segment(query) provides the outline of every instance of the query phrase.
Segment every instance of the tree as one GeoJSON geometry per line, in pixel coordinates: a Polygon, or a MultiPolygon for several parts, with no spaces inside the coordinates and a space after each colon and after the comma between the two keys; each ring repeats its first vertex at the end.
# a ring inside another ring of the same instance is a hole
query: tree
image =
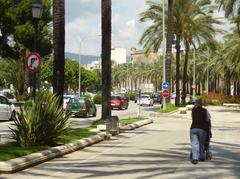
{"type": "MultiPolygon", "coordinates": [[[[29,51],[33,51],[34,43],[34,38],[35,30],[34,26],[35,22],[31,12],[32,4],[33,0],[23,0],[13,1],[7,0],[9,1],[0,1],[0,6],[0,56],[5,57],[9,59],[20,60],[23,65],[24,71],[24,84],[21,96],[22,99],[26,99],[28,97],[27,92],[29,85],[29,72],[24,64],[24,58],[29,51]]],[[[43,13],[41,18],[37,22],[37,33],[38,31],[37,40],[37,51],[40,55],[43,58],[51,53],[52,49],[52,45],[51,40],[52,35],[49,26],[49,22],[53,19],[50,12],[51,6],[51,0],[44,0],[43,5],[43,13]]]]}
{"type": "Polygon", "coordinates": [[[53,71],[53,90],[59,97],[59,105],[62,105],[63,101],[64,85],[64,68],[65,60],[64,56],[65,42],[65,1],[63,0],[53,0],[53,39],[54,55],[54,59],[53,66],[54,64],[53,71]]]}
{"type": "Polygon", "coordinates": [[[165,64],[166,72],[165,70],[166,76],[166,81],[169,82],[169,89],[171,92],[171,84],[170,86],[171,78],[171,65],[172,53],[172,49],[173,33],[173,0],[168,0],[168,11],[167,30],[166,47],[166,59],[165,64]]]}
{"type": "Polygon", "coordinates": [[[101,11],[102,27],[101,25],[102,31],[102,119],[110,119],[111,115],[111,103],[110,105],[111,97],[111,0],[102,0],[101,3],[101,11]]]}
{"type": "MultiPolygon", "coordinates": [[[[217,32],[220,32],[213,26],[216,24],[220,24],[220,23],[217,19],[213,18],[213,10],[217,7],[213,5],[212,6],[210,0],[205,1],[201,0],[192,1],[184,0],[182,1],[185,1],[186,7],[184,12],[185,18],[183,25],[183,29],[182,36],[185,48],[185,53],[184,66],[183,75],[182,96],[182,103],[185,103],[186,93],[187,93],[186,88],[187,81],[188,59],[190,47],[191,44],[195,49],[198,42],[199,44],[205,41],[213,42],[215,36],[217,32]]],[[[180,2],[183,3],[185,2],[180,2]]]]}
{"type": "MultiPolygon", "coordinates": [[[[0,4],[0,38],[0,56],[4,57],[8,57],[17,60],[25,56],[26,51],[33,51],[33,43],[35,31],[34,26],[34,19],[31,12],[32,4],[32,0],[25,0],[11,1],[1,1],[0,4]]],[[[43,3],[43,13],[42,17],[38,21],[38,36],[37,40],[38,48],[38,53],[43,57],[50,54],[52,50],[51,47],[51,34],[50,29],[48,25],[52,19],[50,11],[51,7],[51,0],[45,0],[43,3]]]]}
{"type": "Polygon", "coordinates": [[[240,1],[238,0],[216,0],[220,5],[220,9],[221,7],[223,8],[225,12],[225,16],[228,18],[232,18],[233,22],[234,22],[237,24],[238,32],[239,36],[240,34],[240,1]]]}
{"type": "Polygon", "coordinates": [[[0,79],[5,81],[8,84],[12,84],[15,92],[16,98],[18,100],[22,100],[21,97],[22,92],[23,94],[23,89],[24,73],[24,69],[23,64],[21,61],[17,61],[12,59],[5,59],[0,61],[0,70],[1,68],[0,75],[0,79]]]}

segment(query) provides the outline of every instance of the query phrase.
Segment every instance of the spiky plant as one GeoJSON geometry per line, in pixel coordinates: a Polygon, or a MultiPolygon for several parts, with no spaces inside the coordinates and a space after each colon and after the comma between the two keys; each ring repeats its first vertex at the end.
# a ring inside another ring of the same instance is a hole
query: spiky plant
{"type": "Polygon", "coordinates": [[[70,114],[66,114],[62,107],[58,107],[59,101],[58,96],[51,94],[46,94],[40,93],[37,97],[35,102],[28,102],[28,105],[25,105],[24,108],[20,108],[20,112],[17,112],[17,116],[14,120],[13,127],[10,127],[11,131],[12,131],[13,137],[20,146],[26,146],[47,145],[52,146],[56,144],[59,137],[67,133],[69,129],[69,124],[68,119],[70,118],[70,114]]]}

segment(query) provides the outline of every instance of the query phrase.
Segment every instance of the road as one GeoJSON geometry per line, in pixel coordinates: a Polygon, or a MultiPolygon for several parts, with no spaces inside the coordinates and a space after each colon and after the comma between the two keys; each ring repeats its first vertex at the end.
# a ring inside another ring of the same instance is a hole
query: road
{"type": "MultiPolygon", "coordinates": [[[[110,139],[78,151],[50,161],[40,164],[36,166],[14,174],[6,175],[0,175],[4,179],[53,179],[60,178],[79,179],[83,178],[96,179],[120,179],[124,178],[129,179],[183,179],[188,178],[215,179],[238,179],[240,175],[240,140],[239,136],[240,130],[240,117],[239,119],[240,110],[231,110],[222,108],[210,107],[209,109],[212,116],[213,136],[211,143],[211,150],[213,154],[213,160],[206,162],[202,162],[197,165],[192,165],[189,160],[190,142],[189,143],[190,112],[185,115],[175,114],[165,117],[151,117],[154,121],[154,123],[135,130],[123,133],[110,139]]],[[[151,114],[146,109],[146,113],[151,114]]]]}
{"type": "MultiPolygon", "coordinates": [[[[72,116],[70,119],[71,123],[71,127],[76,128],[82,127],[86,127],[88,126],[94,121],[101,118],[101,105],[97,105],[97,116],[95,117],[84,118],[82,117],[76,117],[72,116]]],[[[126,110],[120,110],[116,109],[112,110],[112,115],[116,115],[120,118],[136,117],[138,114],[138,104],[137,106],[134,102],[130,101],[129,106],[130,107],[126,110]]],[[[0,134],[1,138],[0,139],[0,143],[4,143],[10,140],[11,140],[11,133],[9,128],[13,122],[11,121],[0,121],[0,134]]],[[[154,106],[152,107],[141,107],[141,110],[140,115],[143,116],[147,116],[148,112],[145,111],[152,111],[155,109],[160,107],[159,103],[154,106]]]]}

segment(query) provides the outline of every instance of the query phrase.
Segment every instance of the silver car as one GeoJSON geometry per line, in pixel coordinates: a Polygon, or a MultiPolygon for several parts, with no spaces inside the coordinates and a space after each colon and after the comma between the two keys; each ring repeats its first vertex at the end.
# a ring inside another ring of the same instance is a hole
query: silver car
{"type": "Polygon", "coordinates": [[[154,104],[152,97],[151,99],[150,95],[141,95],[140,100],[138,98],[137,104],[140,104],[141,106],[144,105],[153,106],[153,102],[154,104]]]}
{"type": "Polygon", "coordinates": [[[0,120],[11,120],[15,117],[16,113],[16,110],[14,106],[5,96],[1,95],[0,96],[0,120]]]}

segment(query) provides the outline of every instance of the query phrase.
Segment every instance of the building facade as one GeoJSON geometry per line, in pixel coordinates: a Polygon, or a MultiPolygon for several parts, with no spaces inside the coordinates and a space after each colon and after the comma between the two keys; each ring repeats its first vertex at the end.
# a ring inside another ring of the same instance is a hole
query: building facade
{"type": "Polygon", "coordinates": [[[160,55],[161,54],[151,52],[147,55],[145,50],[138,50],[134,47],[132,48],[131,49],[131,59],[132,63],[152,63],[158,60],[160,55]]]}

